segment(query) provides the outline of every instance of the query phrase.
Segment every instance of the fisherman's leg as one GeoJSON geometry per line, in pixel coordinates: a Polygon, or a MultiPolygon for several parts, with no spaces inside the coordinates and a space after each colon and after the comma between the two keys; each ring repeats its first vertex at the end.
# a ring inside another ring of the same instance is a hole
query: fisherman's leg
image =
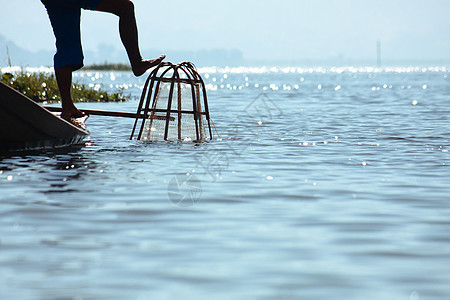
{"type": "Polygon", "coordinates": [[[140,53],[138,42],[138,32],[136,22],[133,2],[129,0],[102,0],[94,10],[112,13],[119,17],[119,29],[122,42],[127,52],[134,75],[139,76],[145,73],[149,69],[157,65],[163,61],[165,57],[164,55],[156,59],[143,59],[140,53]]]}
{"type": "Polygon", "coordinates": [[[59,68],[55,69],[56,78],[62,101],[62,110],[61,117],[67,119],[74,117],[82,117],[84,114],[76,108],[73,103],[71,95],[72,79],[72,73],[73,67],[69,66],[59,68]]]}
{"type": "Polygon", "coordinates": [[[43,2],[46,6],[56,39],[56,45],[57,51],[54,57],[54,65],[56,78],[62,101],[62,117],[66,118],[83,116],[83,113],[78,110],[73,103],[71,95],[72,77],[72,72],[83,66],[83,56],[81,43],[80,24],[81,8],[68,2],[59,3],[58,1],[48,0],[43,2]]]}

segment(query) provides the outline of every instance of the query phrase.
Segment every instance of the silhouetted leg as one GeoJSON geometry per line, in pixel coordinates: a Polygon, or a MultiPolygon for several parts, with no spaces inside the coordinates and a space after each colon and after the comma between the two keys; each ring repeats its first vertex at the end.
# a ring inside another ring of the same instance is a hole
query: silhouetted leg
{"type": "Polygon", "coordinates": [[[62,101],[62,117],[66,118],[83,116],[83,113],[78,110],[73,103],[71,98],[72,72],[83,66],[83,56],[80,33],[80,26],[81,8],[76,5],[70,5],[64,1],[45,1],[45,5],[55,34],[57,51],[54,57],[55,74],[62,101]]]}
{"type": "Polygon", "coordinates": [[[72,72],[73,68],[71,66],[67,66],[61,68],[55,69],[55,73],[58,86],[62,100],[62,110],[61,117],[68,119],[72,117],[81,117],[85,115],[76,108],[72,101],[71,93],[72,79],[72,72]]]}
{"type": "Polygon", "coordinates": [[[143,59],[140,53],[138,42],[138,33],[135,16],[133,2],[129,0],[103,0],[97,7],[95,10],[112,13],[119,17],[119,29],[122,42],[127,52],[133,72],[135,76],[140,76],[143,74],[149,69],[157,65],[163,61],[166,55],[164,55],[156,59],[143,59]]]}

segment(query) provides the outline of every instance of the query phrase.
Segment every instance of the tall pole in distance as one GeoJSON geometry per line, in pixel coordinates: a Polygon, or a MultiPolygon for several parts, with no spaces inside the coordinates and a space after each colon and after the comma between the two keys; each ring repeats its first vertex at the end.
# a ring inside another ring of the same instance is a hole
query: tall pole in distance
{"type": "Polygon", "coordinates": [[[377,43],[377,66],[380,67],[381,67],[382,63],[381,58],[381,42],[378,38],[377,43]]]}

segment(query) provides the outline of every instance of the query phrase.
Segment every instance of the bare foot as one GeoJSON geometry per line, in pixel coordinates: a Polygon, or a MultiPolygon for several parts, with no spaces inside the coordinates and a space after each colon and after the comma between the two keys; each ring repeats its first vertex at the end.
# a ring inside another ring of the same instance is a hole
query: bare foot
{"type": "Polygon", "coordinates": [[[142,75],[149,69],[158,65],[164,60],[166,56],[164,55],[163,55],[156,59],[147,60],[149,59],[143,59],[138,63],[134,65],[132,65],[132,69],[133,73],[136,77],[138,77],[142,75]]]}
{"type": "Polygon", "coordinates": [[[79,110],[74,106],[70,108],[69,109],[64,107],[60,116],[62,118],[66,120],[70,120],[72,118],[80,118],[85,116],[85,114],[81,111],[79,110]]]}

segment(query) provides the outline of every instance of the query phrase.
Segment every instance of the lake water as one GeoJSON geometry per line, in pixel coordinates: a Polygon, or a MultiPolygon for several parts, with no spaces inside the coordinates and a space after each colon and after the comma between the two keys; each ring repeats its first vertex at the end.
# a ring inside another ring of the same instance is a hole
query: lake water
{"type": "MultiPolygon", "coordinates": [[[[206,68],[200,70],[208,86],[210,111],[221,139],[206,143],[148,143],[128,140],[134,120],[92,116],[87,123],[91,135],[86,145],[62,150],[0,157],[0,299],[376,299],[450,299],[450,81],[448,68],[314,68],[206,68]]],[[[84,108],[135,112],[145,78],[135,78],[126,73],[77,72],[75,80],[112,89],[122,86],[135,100],[120,104],[78,104],[84,108]]]]}

